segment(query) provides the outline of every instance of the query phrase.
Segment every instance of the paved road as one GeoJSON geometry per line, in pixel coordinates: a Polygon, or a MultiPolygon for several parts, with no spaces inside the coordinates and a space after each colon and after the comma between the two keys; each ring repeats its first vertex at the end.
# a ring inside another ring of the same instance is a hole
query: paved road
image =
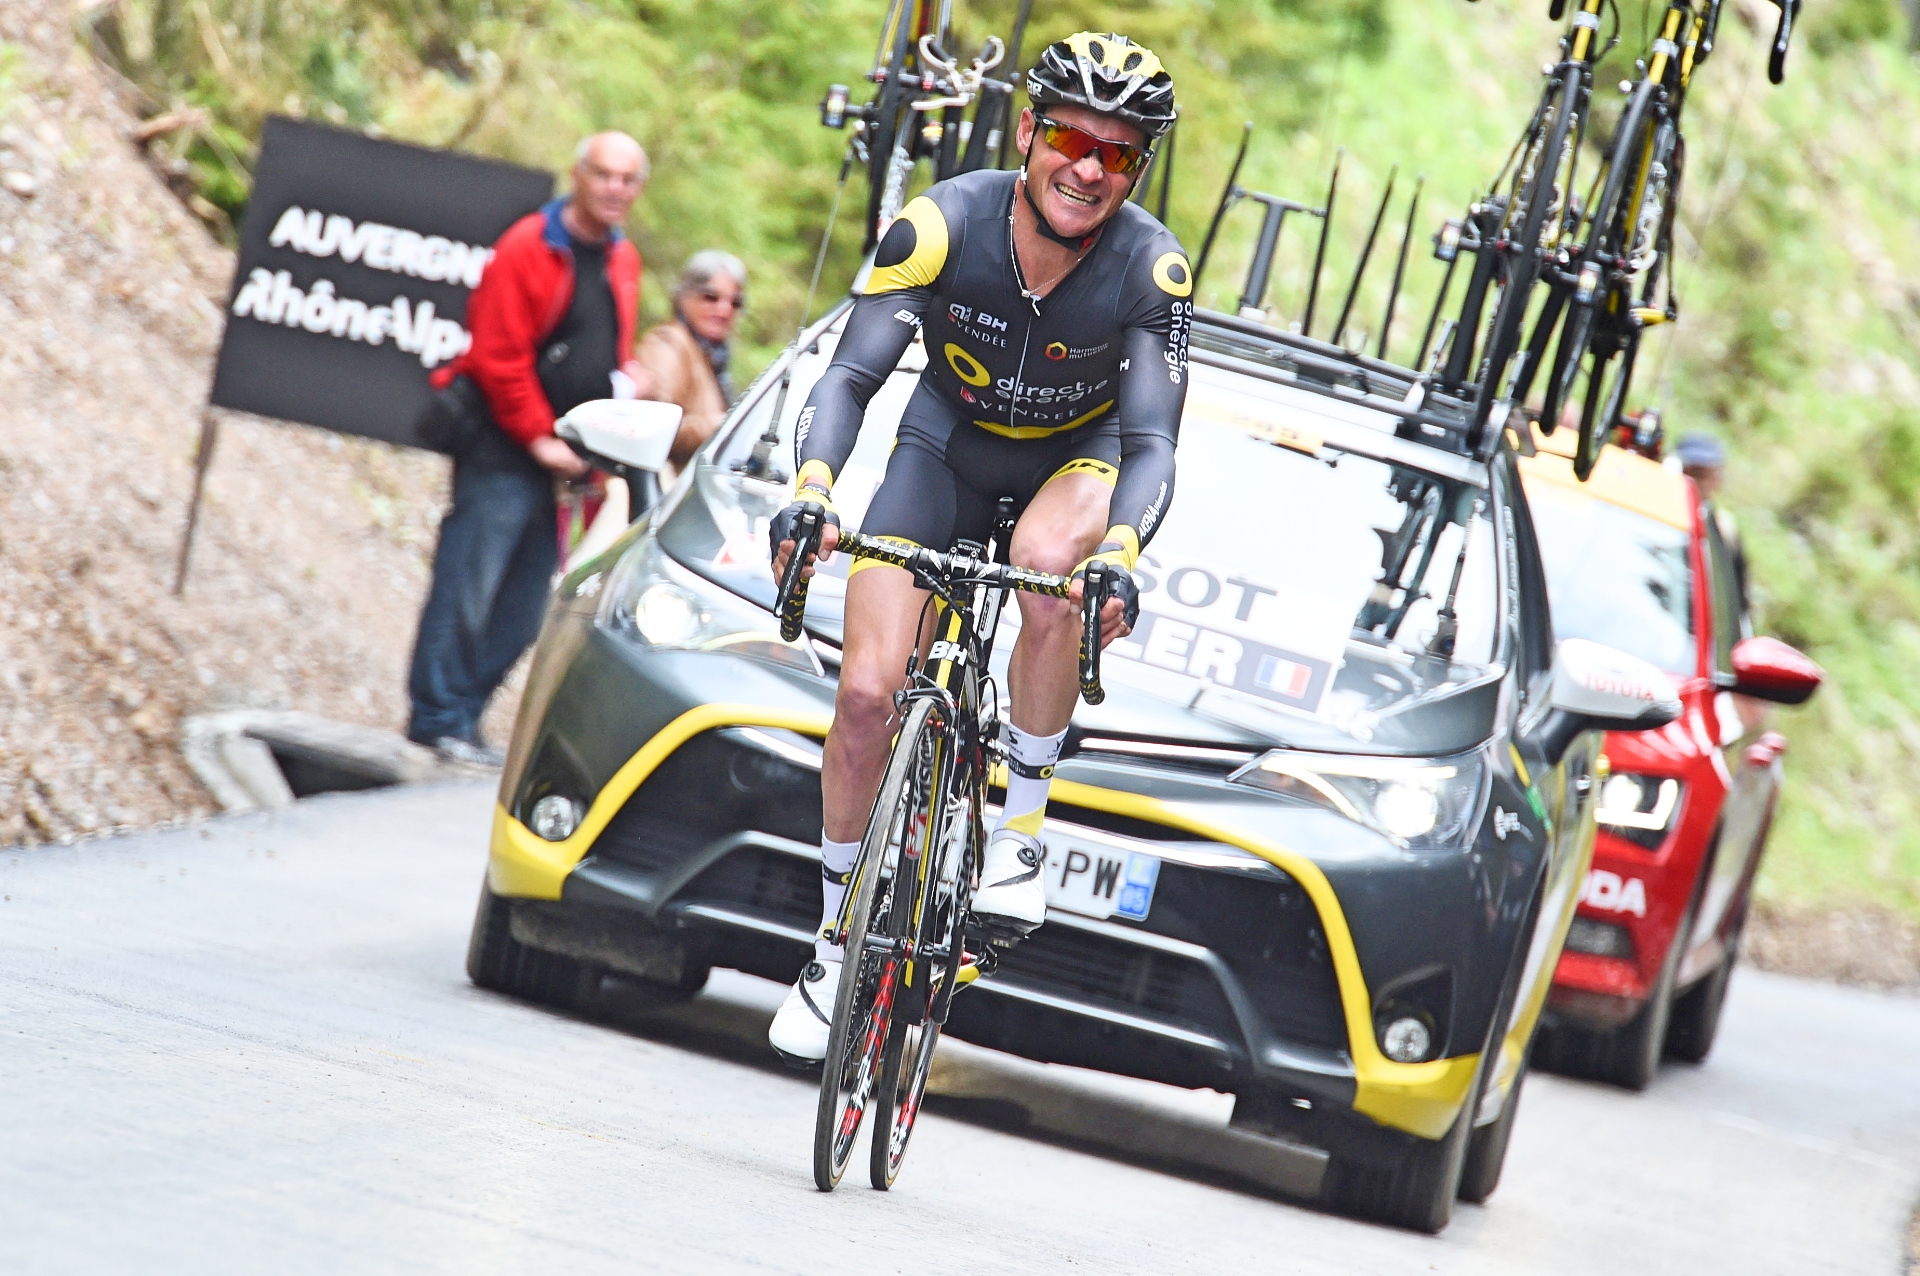
{"type": "Polygon", "coordinates": [[[722,976],[692,1005],[652,1017],[612,992],[594,1019],[567,1018],[471,989],[461,968],[492,794],[479,785],[312,799],[289,811],[63,848],[0,850],[0,1266],[9,1272],[863,1272],[1253,1271],[1316,1273],[1898,1273],[1920,1177],[1920,1002],[1742,972],[1736,980],[1719,1050],[1704,1068],[1669,1071],[1642,1097],[1543,1076],[1530,1081],[1501,1191],[1435,1239],[1353,1222],[1234,1184],[1219,1169],[1241,1158],[1223,1129],[1230,1101],[944,1046],[940,1088],[895,1191],[814,1192],[807,1167],[812,1087],[768,1061],[760,1037],[780,990],[744,976],[722,976]]]}

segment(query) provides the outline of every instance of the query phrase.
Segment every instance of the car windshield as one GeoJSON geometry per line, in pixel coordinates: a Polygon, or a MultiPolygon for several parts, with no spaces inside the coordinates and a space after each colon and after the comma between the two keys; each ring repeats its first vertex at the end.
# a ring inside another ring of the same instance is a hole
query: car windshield
{"type": "Polygon", "coordinates": [[[1546,573],[1556,638],[1585,638],[1637,655],[1669,673],[1692,674],[1697,664],[1693,620],[1693,583],[1686,531],[1596,497],[1549,482],[1533,482],[1527,489],[1546,573]]]}
{"type": "Polygon", "coordinates": [[[1375,741],[1388,721],[1483,676],[1496,657],[1497,615],[1492,529],[1484,489],[1317,442],[1311,431],[1274,443],[1273,423],[1301,428],[1299,415],[1219,413],[1197,389],[1182,426],[1177,498],[1164,528],[1139,560],[1143,615],[1132,636],[1110,648],[1117,680],[1135,682],[1209,712],[1246,722],[1249,707],[1308,715],[1359,743],[1375,741]]]}
{"type": "MultiPolygon", "coordinates": [[[[1449,696],[1469,685],[1484,687],[1500,655],[1495,543],[1485,487],[1362,454],[1351,425],[1315,424],[1314,397],[1196,365],[1178,451],[1178,488],[1172,511],[1138,563],[1143,616],[1130,637],[1109,647],[1104,679],[1255,733],[1307,747],[1418,751],[1469,747],[1480,739],[1482,712],[1454,712],[1449,696]]],[[[773,417],[774,386],[707,457],[708,504],[734,505],[744,519],[711,511],[724,547],[707,531],[671,551],[749,597],[770,602],[761,520],[786,503],[786,489],[738,479],[773,417]]],[[[915,381],[917,347],[871,403],[859,445],[835,485],[836,504],[845,526],[857,527],[883,472],[894,424],[915,381]]],[[[781,470],[791,472],[791,422],[832,346],[796,368],[774,444],[761,447],[781,470]]],[[[846,561],[842,556],[815,578],[808,624],[836,639],[846,561]]],[[[1367,447],[1393,449],[1385,422],[1359,430],[1367,447]]],[[[1009,609],[996,651],[1010,651],[1018,611],[1009,609]]]]}

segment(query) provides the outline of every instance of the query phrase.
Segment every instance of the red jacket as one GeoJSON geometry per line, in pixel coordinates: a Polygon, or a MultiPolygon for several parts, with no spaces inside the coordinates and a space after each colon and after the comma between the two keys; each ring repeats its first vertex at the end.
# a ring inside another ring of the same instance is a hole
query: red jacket
{"type": "MultiPolygon", "coordinates": [[[[552,433],[555,417],[534,371],[538,348],[564,317],[572,301],[575,282],[573,254],[560,214],[568,199],[562,196],[516,222],[495,242],[495,254],[468,300],[465,320],[473,341],[467,352],[434,372],[432,384],[441,389],[457,375],[466,374],[479,385],[500,428],[524,446],[552,433]]],[[[617,353],[622,365],[632,358],[642,262],[634,245],[615,228],[607,252],[607,271],[618,318],[617,353]]]]}

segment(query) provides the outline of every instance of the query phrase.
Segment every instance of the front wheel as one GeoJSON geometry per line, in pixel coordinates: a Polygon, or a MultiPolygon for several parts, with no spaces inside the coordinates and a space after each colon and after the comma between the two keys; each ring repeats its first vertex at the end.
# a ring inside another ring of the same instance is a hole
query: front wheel
{"type": "Polygon", "coordinates": [[[1471,1135],[1480,1078],[1478,1071],[1460,1112],[1448,1133],[1436,1142],[1415,1138],[1391,1161],[1351,1158],[1336,1152],[1328,1164],[1321,1195],[1336,1208],[1370,1220],[1433,1234],[1447,1227],[1458,1194],[1471,1135]]]}
{"type": "Polygon", "coordinates": [[[1574,149],[1569,146],[1570,133],[1584,88],[1581,69],[1569,68],[1557,88],[1558,100],[1546,119],[1548,125],[1525,150],[1516,169],[1509,209],[1521,210],[1517,225],[1510,220],[1504,229],[1513,248],[1507,263],[1508,272],[1487,340],[1485,368],[1472,423],[1476,440],[1487,425],[1495,400],[1506,396],[1507,367],[1519,350],[1522,330],[1549,245],[1542,242],[1559,239],[1560,211],[1571,196],[1574,149]]]}
{"type": "Polygon", "coordinates": [[[1714,1044],[1732,973],[1738,959],[1740,930],[1744,922],[1744,914],[1728,938],[1725,954],[1712,972],[1689,988],[1675,999],[1668,1026],[1665,1047],[1666,1056],[1688,1063],[1702,1063],[1714,1044]]]}

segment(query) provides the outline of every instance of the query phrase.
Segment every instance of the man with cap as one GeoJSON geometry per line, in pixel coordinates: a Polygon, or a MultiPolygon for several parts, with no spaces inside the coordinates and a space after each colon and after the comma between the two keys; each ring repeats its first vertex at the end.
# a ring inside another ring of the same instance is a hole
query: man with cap
{"type": "Polygon", "coordinates": [[[1714,436],[1699,431],[1683,436],[1675,448],[1675,455],[1684,474],[1693,481],[1702,500],[1733,560],[1742,617],[1748,612],[1748,572],[1744,549],[1737,524],[1731,512],[1719,506],[1716,497],[1724,481],[1725,446],[1714,436]]]}

